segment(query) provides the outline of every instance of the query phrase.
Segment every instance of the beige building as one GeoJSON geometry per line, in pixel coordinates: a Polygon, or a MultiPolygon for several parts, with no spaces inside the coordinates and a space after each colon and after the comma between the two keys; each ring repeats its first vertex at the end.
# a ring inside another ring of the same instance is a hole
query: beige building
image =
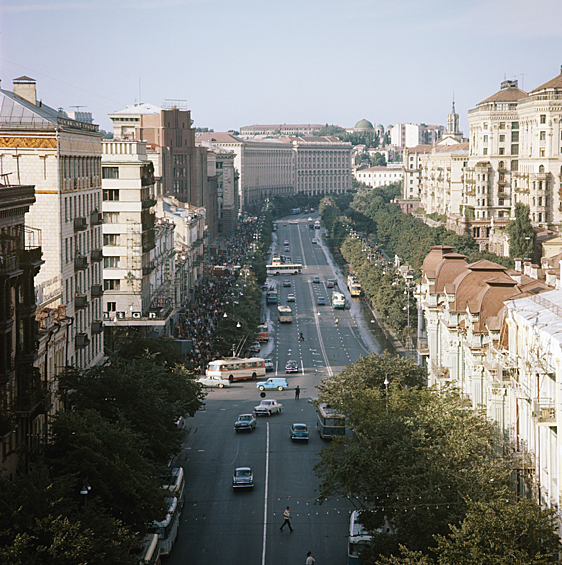
{"type": "Polygon", "coordinates": [[[241,126],[240,131],[240,137],[247,138],[262,136],[268,137],[275,136],[314,136],[325,126],[321,124],[264,124],[262,125],[241,126]]]}
{"type": "Polygon", "coordinates": [[[373,166],[375,167],[357,168],[353,170],[353,175],[356,180],[363,183],[369,187],[374,188],[386,186],[390,184],[400,183],[401,185],[404,174],[402,167],[397,167],[373,166]]]}
{"type": "Polygon", "coordinates": [[[67,345],[64,354],[64,364],[84,368],[97,364],[103,357],[103,338],[98,331],[102,316],[102,289],[101,140],[97,125],[69,119],[64,111],[51,108],[37,99],[35,80],[25,76],[14,80],[14,92],[0,90],[0,155],[2,172],[10,175],[10,183],[35,185],[36,202],[32,205],[26,219],[28,224],[40,230],[44,264],[36,279],[38,302],[38,308],[58,309],[62,316],[70,319],[72,323],[64,324],[67,345]]]}

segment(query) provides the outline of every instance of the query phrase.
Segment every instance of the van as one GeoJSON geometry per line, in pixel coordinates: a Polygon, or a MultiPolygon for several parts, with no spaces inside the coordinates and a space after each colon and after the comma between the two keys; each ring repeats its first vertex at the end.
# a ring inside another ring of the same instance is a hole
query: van
{"type": "Polygon", "coordinates": [[[257,383],[257,387],[260,391],[267,390],[272,390],[276,389],[281,391],[288,387],[287,379],[283,378],[270,378],[266,381],[257,383]]]}

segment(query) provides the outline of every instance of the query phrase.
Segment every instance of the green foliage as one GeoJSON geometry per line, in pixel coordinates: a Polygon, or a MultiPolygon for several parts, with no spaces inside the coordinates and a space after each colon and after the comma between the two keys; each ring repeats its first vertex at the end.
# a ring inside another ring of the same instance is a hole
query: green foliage
{"type": "MultiPolygon", "coordinates": [[[[450,524],[457,525],[465,518],[468,508],[467,500],[487,502],[509,495],[511,469],[508,461],[498,455],[496,447],[500,442],[494,423],[478,412],[466,409],[460,396],[453,390],[440,391],[415,387],[408,388],[399,380],[390,380],[388,396],[380,387],[380,376],[375,387],[364,386],[358,370],[356,378],[356,389],[351,395],[352,378],[342,389],[340,400],[354,433],[352,437],[338,438],[321,451],[321,461],[314,467],[321,480],[319,497],[349,496],[365,509],[376,507],[379,511],[375,515],[363,514],[363,521],[371,532],[380,527],[381,516],[385,516],[394,531],[393,543],[406,545],[409,550],[427,553],[435,535],[447,535],[450,524]]],[[[331,387],[330,401],[337,401],[337,385],[331,387]]],[[[326,399],[322,391],[317,402],[322,402],[326,399]]]]}
{"type": "Polygon", "coordinates": [[[509,254],[511,259],[520,258],[531,258],[535,263],[540,257],[540,253],[538,257],[533,255],[535,247],[535,233],[532,226],[529,215],[530,211],[529,207],[521,203],[517,203],[515,207],[515,219],[507,225],[506,230],[510,237],[510,245],[509,254]]]}

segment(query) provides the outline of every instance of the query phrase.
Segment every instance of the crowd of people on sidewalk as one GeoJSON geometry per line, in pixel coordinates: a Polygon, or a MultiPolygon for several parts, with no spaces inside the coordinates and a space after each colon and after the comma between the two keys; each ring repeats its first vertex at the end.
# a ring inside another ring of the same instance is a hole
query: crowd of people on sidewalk
{"type": "Polygon", "coordinates": [[[190,340],[192,345],[190,354],[186,356],[187,365],[197,375],[204,374],[205,368],[208,362],[218,358],[219,353],[214,346],[213,333],[223,315],[225,306],[235,279],[233,271],[235,265],[242,265],[255,229],[257,218],[251,216],[239,224],[233,237],[225,238],[217,248],[218,252],[210,257],[208,272],[204,276],[204,281],[196,291],[191,304],[186,307],[185,314],[181,315],[176,330],[176,338],[182,340],[190,340]],[[229,269],[230,274],[226,276],[215,276],[211,269],[214,265],[226,265],[229,269]]]}

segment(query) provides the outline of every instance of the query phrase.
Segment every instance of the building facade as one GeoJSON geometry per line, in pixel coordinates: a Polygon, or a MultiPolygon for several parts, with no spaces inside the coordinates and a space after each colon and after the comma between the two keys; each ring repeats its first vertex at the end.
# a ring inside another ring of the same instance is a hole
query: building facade
{"type": "Polygon", "coordinates": [[[314,136],[325,126],[321,124],[264,124],[262,125],[241,126],[240,131],[240,137],[249,138],[260,136],[270,137],[273,136],[314,136]]]}
{"type": "Polygon", "coordinates": [[[354,170],[354,178],[358,181],[365,184],[370,188],[374,188],[386,186],[390,184],[398,183],[402,184],[404,173],[402,167],[396,167],[374,166],[375,167],[358,168],[354,170]]]}
{"type": "Polygon", "coordinates": [[[399,124],[390,127],[390,143],[395,146],[406,148],[413,147],[424,144],[432,145],[438,142],[442,137],[445,131],[445,127],[440,125],[413,124],[407,123],[399,124]]]}
{"type": "Polygon", "coordinates": [[[14,91],[0,90],[0,156],[3,172],[9,174],[11,183],[35,185],[35,200],[27,217],[28,224],[40,230],[44,264],[36,279],[38,302],[38,309],[63,307],[65,317],[72,321],[64,327],[68,333],[64,364],[84,368],[97,364],[103,359],[103,338],[97,331],[97,322],[102,320],[102,286],[101,139],[97,125],[70,119],[64,111],[51,108],[37,99],[36,81],[28,77],[14,79],[14,91]]]}

